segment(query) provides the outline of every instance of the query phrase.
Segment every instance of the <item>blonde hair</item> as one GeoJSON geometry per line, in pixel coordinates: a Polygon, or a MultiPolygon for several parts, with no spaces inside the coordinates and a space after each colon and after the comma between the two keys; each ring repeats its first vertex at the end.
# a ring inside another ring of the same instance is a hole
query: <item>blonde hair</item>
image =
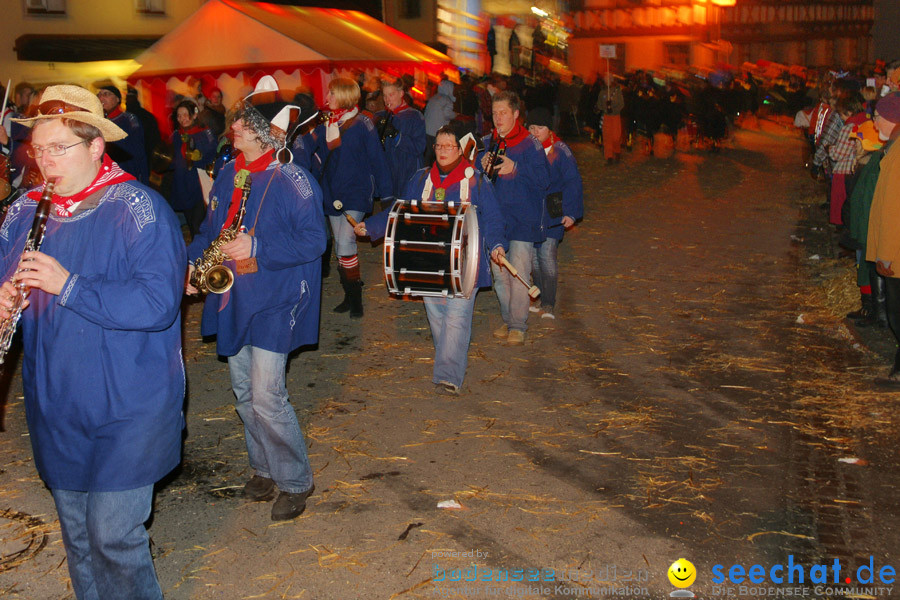
{"type": "Polygon", "coordinates": [[[352,108],[358,104],[361,95],[359,86],[356,81],[348,78],[337,78],[330,81],[328,85],[329,90],[339,106],[339,108],[346,109],[352,108]]]}

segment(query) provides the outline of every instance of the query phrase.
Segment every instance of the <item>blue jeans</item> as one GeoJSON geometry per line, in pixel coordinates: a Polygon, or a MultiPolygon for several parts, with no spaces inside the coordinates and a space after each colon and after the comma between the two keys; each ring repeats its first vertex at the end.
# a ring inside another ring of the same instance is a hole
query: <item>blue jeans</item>
{"type": "Polygon", "coordinates": [[[233,390],[236,397],[236,410],[243,422],[250,465],[260,477],[272,478],[282,492],[299,493],[308,491],[313,485],[312,473],[307,454],[306,444],[295,413],[288,401],[289,397],[285,385],[286,354],[272,352],[248,345],[235,355],[228,358],[233,390]]]}
{"type": "Polygon", "coordinates": [[[541,307],[546,312],[552,313],[555,305],[558,279],[558,248],[559,240],[548,237],[543,243],[537,246],[533,263],[533,273],[534,283],[541,291],[540,297],[541,307]]]}
{"type": "Polygon", "coordinates": [[[424,304],[435,347],[433,383],[448,382],[458,387],[462,386],[467,366],[467,356],[471,335],[473,313],[477,291],[473,291],[471,298],[424,297],[424,304]]]}
{"type": "MultiPolygon", "coordinates": [[[[526,323],[530,301],[527,287],[513,277],[507,269],[491,262],[494,289],[499,300],[502,319],[510,330],[526,331],[527,327],[526,323]]],[[[526,282],[530,282],[535,252],[534,243],[515,240],[511,240],[509,244],[509,251],[506,255],[507,260],[516,268],[519,274],[526,282]]]]}
{"type": "Polygon", "coordinates": [[[60,520],[63,541],[66,549],[69,572],[76,597],[80,600],[161,600],[163,596],[157,578],[149,548],[149,538],[144,524],[151,514],[153,484],[136,489],[113,492],[88,492],[51,489],[60,520]]]}
{"type": "MultiPolygon", "coordinates": [[[[334,239],[334,246],[337,256],[342,257],[352,256],[358,253],[356,236],[351,225],[344,215],[342,214],[336,216],[328,215],[328,219],[330,223],[334,239]]],[[[364,213],[360,211],[346,210],[345,212],[359,222],[363,220],[364,213]]]]}

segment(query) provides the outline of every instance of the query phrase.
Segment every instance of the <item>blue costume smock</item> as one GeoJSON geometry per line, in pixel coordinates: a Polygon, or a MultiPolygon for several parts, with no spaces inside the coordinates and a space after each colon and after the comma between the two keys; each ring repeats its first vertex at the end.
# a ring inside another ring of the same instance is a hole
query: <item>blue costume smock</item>
{"type": "MultiPolygon", "coordinates": [[[[133,181],[109,186],[84,200],[71,218],[49,217],[42,252],[55,258],[70,274],[59,296],[33,289],[21,319],[24,348],[22,368],[27,419],[38,473],[50,488],[77,491],[120,491],[143,487],[159,480],[179,463],[184,421],[182,411],[185,384],[179,311],[183,294],[186,260],[183,237],[174,213],[157,193],[133,181]]],[[[0,231],[0,246],[6,278],[14,271],[29,232],[37,203],[25,196],[13,205],[0,231]]]]}
{"type": "Polygon", "coordinates": [[[369,118],[363,115],[357,115],[340,128],[340,144],[332,150],[328,149],[324,123],[315,129],[316,153],[323,159],[323,168],[319,179],[324,197],[324,210],[326,215],[335,216],[342,214],[333,207],[334,200],[343,202],[343,209],[368,213],[372,212],[372,200],[374,195],[384,198],[393,197],[390,169],[384,152],[379,142],[374,126],[369,118]]]}
{"type": "MultiPolygon", "coordinates": [[[[397,134],[384,140],[384,148],[391,173],[391,195],[395,197],[401,197],[411,177],[422,167],[426,142],[424,115],[414,108],[408,107],[391,116],[391,124],[398,130],[397,134]]],[[[388,117],[388,112],[379,112],[378,117],[388,117]]]]}
{"type": "Polygon", "coordinates": [[[127,138],[107,143],[107,152],[113,161],[119,164],[122,169],[132,175],[141,183],[145,185],[149,183],[149,168],[144,141],[144,133],[142,125],[136,116],[129,112],[122,112],[109,119],[127,133],[127,138]]]}
{"type": "Polygon", "coordinates": [[[550,183],[548,193],[562,192],[563,217],[553,218],[547,215],[546,236],[559,240],[563,240],[564,230],[562,220],[566,215],[576,221],[583,217],[583,190],[582,181],[575,158],[568,146],[561,140],[556,140],[546,154],[550,168],[550,183]]]}
{"type": "MultiPolygon", "coordinates": [[[[490,252],[498,246],[507,247],[507,241],[504,230],[504,220],[493,192],[491,183],[477,172],[474,177],[470,179],[469,200],[476,209],[479,227],[479,246],[480,252],[478,274],[476,287],[490,287],[492,283],[490,271],[490,252]]],[[[385,234],[390,211],[383,210],[365,221],[366,231],[370,239],[374,241],[383,238],[385,234]]],[[[430,168],[423,168],[410,179],[405,190],[404,199],[420,199],[430,172],[430,168]]],[[[459,182],[446,189],[444,202],[459,202],[461,187],[459,182]]],[[[433,202],[434,193],[430,195],[433,202]]]]}
{"type": "MultiPolygon", "coordinates": [[[[517,144],[506,148],[506,157],[516,163],[515,170],[510,174],[498,176],[494,184],[494,191],[506,224],[506,234],[508,240],[532,242],[542,242],[546,237],[543,227],[546,221],[545,210],[545,199],[550,179],[549,165],[544,151],[539,141],[530,134],[517,144]]],[[[476,165],[481,168],[481,159],[491,147],[491,136],[484,136],[483,141],[485,150],[478,154],[476,165]]]]}
{"type": "MultiPolygon", "coordinates": [[[[209,293],[206,297],[201,326],[202,336],[217,335],[217,354],[231,357],[247,345],[278,353],[287,353],[302,345],[315,344],[318,340],[321,276],[321,258],[327,244],[322,209],[322,191],[307,170],[290,163],[282,166],[274,160],[264,171],[251,174],[251,190],[243,223],[253,237],[252,256],[256,258],[258,269],[256,273],[236,274],[234,260],[223,263],[235,273],[234,285],[222,295],[209,293]]],[[[219,234],[226,221],[234,187],[235,165],[234,160],[223,167],[212,188],[207,216],[188,249],[189,260],[196,261],[219,234]]]]}
{"type": "Polygon", "coordinates": [[[170,202],[175,211],[184,211],[193,207],[195,203],[203,201],[202,189],[199,180],[198,169],[205,169],[207,165],[215,162],[216,154],[216,140],[210,129],[203,129],[186,135],[190,138],[189,145],[201,152],[200,160],[193,160],[190,169],[182,150],[182,136],[180,131],[175,131],[172,135],[173,159],[172,164],[174,170],[170,202]]]}

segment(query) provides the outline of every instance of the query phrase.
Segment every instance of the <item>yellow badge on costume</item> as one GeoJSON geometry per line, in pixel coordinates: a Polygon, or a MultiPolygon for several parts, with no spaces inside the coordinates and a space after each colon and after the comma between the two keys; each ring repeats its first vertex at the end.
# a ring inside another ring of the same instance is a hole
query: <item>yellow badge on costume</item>
{"type": "Polygon", "coordinates": [[[441,188],[439,188],[435,190],[435,200],[439,202],[443,202],[445,198],[446,194],[446,193],[445,189],[441,188]]]}
{"type": "Polygon", "coordinates": [[[250,175],[250,171],[246,169],[242,169],[237,171],[234,178],[234,186],[238,189],[242,189],[248,176],[250,175]]]}

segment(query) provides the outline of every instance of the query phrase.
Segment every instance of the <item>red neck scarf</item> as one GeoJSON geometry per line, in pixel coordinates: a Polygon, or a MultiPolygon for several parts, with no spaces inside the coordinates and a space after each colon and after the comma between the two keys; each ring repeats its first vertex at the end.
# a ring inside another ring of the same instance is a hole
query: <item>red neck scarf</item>
{"type": "Polygon", "coordinates": [[[505,140],[507,148],[512,148],[528,138],[529,134],[527,130],[522,127],[520,123],[517,121],[511,130],[503,139],[505,140]]]}
{"type": "Polygon", "coordinates": [[[558,139],[554,133],[554,132],[550,131],[547,139],[541,143],[545,150],[553,146],[558,139]]]}
{"type": "Polygon", "coordinates": [[[272,162],[274,155],[274,149],[270,149],[249,164],[246,164],[246,159],[243,153],[238,154],[235,163],[235,184],[228,212],[223,229],[230,227],[234,218],[238,211],[242,194],[243,181],[249,174],[263,171],[272,162]]]}
{"type": "Polygon", "coordinates": [[[434,189],[447,189],[466,178],[465,171],[472,165],[462,156],[457,165],[441,181],[441,174],[437,162],[434,163],[430,171],[430,178],[434,189]]]}
{"type": "MultiPolygon", "coordinates": [[[[55,194],[51,197],[57,217],[72,217],[71,207],[80,202],[95,192],[107,186],[134,180],[135,178],[120,168],[118,164],[112,161],[108,155],[104,154],[100,168],[92,183],[82,190],[70,196],[59,196],[55,194]]],[[[28,197],[39,202],[44,188],[43,186],[28,193],[28,197]]]]}
{"type": "Polygon", "coordinates": [[[341,108],[339,109],[335,109],[332,113],[328,120],[328,124],[337,124],[341,117],[353,109],[341,108]]]}
{"type": "Polygon", "coordinates": [[[111,111],[107,114],[107,119],[111,120],[114,119],[124,113],[123,112],[120,106],[117,106],[111,111]]]}
{"type": "Polygon", "coordinates": [[[179,132],[181,136],[191,135],[193,134],[200,133],[206,129],[202,126],[197,124],[193,124],[189,129],[186,129],[179,127],[179,132]]]}
{"type": "Polygon", "coordinates": [[[409,106],[404,99],[395,109],[388,111],[395,115],[404,110],[408,109],[410,107],[409,106]]]}

